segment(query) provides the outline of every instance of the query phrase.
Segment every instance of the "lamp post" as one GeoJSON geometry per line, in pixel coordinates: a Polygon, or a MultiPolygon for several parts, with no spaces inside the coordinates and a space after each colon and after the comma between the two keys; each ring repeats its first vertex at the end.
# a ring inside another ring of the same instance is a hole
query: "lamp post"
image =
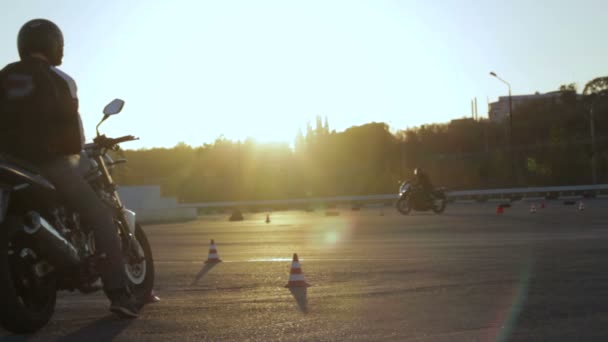
{"type": "Polygon", "coordinates": [[[511,87],[510,83],[500,77],[494,72],[490,72],[490,75],[496,78],[507,85],[508,87],[509,114],[509,146],[511,155],[512,173],[512,180],[517,184],[516,171],[513,143],[513,131],[512,108],[512,96],[511,87]]]}
{"type": "Polygon", "coordinates": [[[591,139],[592,155],[591,159],[592,175],[592,184],[595,185],[597,184],[597,156],[596,152],[595,131],[595,123],[594,116],[595,98],[591,106],[590,113],[590,133],[591,139]]]}
{"type": "Polygon", "coordinates": [[[597,162],[596,149],[595,126],[595,121],[594,117],[596,104],[598,100],[598,94],[592,94],[587,96],[591,99],[590,104],[589,115],[590,127],[591,149],[591,163],[592,183],[593,185],[597,184],[597,162]]]}
{"type": "Polygon", "coordinates": [[[597,184],[597,160],[595,130],[595,119],[594,119],[596,107],[599,100],[608,94],[608,88],[605,88],[608,84],[608,76],[603,78],[598,78],[591,81],[586,85],[583,91],[583,96],[589,103],[590,139],[591,137],[591,168],[592,184],[597,184]],[[604,88],[605,89],[601,90],[603,86],[604,88]]]}

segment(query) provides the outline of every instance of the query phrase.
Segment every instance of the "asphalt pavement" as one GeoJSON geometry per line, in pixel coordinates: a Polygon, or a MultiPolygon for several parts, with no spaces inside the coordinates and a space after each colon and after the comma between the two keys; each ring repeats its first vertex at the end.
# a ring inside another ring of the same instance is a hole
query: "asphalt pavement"
{"type": "Polygon", "coordinates": [[[145,226],[153,248],[157,271],[156,290],[162,301],[145,307],[140,318],[135,320],[118,320],[107,311],[108,303],[102,294],[61,293],[54,318],[43,330],[31,336],[14,336],[0,329],[0,341],[107,341],[455,341],[608,341],[608,201],[589,200],[583,212],[558,200],[547,202],[547,207],[530,214],[530,202],[517,202],[502,215],[496,215],[496,203],[450,205],[444,214],[418,213],[403,217],[392,208],[369,208],[354,212],[348,207],[335,209],[339,215],[327,216],[325,210],[275,212],[270,214],[271,223],[265,223],[266,213],[246,213],[244,222],[228,222],[228,214],[207,215],[191,222],[145,226]],[[290,289],[284,287],[288,282],[293,253],[298,253],[304,277],[311,287],[290,289]],[[210,239],[215,240],[221,263],[206,265],[210,239]]]}

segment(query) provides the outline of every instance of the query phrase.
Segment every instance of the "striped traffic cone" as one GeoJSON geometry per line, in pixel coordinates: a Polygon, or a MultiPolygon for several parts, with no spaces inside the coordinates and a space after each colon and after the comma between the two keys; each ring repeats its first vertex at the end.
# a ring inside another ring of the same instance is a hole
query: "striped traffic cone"
{"type": "Polygon", "coordinates": [[[537,210],[535,204],[532,204],[530,209],[530,213],[536,213],[537,210]]]}
{"type": "Polygon", "coordinates": [[[216,248],[214,240],[212,239],[210,243],[209,253],[207,261],[205,261],[206,264],[213,263],[218,263],[222,261],[220,258],[216,248]]]}
{"type": "Polygon", "coordinates": [[[580,203],[579,204],[578,209],[579,211],[583,211],[585,210],[585,206],[582,200],[578,202],[580,203]]]}
{"type": "Polygon", "coordinates": [[[290,274],[289,280],[287,285],[285,285],[286,288],[299,287],[308,287],[310,286],[305,280],[297,254],[294,253],[293,258],[290,274]]]}

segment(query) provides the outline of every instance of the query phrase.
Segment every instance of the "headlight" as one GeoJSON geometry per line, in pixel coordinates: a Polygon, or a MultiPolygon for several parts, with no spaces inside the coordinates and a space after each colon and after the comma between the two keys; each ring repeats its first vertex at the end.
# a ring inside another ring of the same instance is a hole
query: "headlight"
{"type": "Polygon", "coordinates": [[[94,170],[98,169],[98,163],[93,159],[88,160],[90,161],[90,166],[91,170],[94,170]]]}
{"type": "Polygon", "coordinates": [[[86,159],[88,160],[88,164],[83,164],[86,169],[84,170],[83,171],[87,180],[91,180],[101,175],[100,171],[99,170],[99,166],[97,162],[93,159],[86,159]]]}
{"type": "Polygon", "coordinates": [[[104,160],[105,163],[108,169],[110,169],[114,168],[114,162],[112,158],[108,155],[107,154],[103,156],[104,160]]]}

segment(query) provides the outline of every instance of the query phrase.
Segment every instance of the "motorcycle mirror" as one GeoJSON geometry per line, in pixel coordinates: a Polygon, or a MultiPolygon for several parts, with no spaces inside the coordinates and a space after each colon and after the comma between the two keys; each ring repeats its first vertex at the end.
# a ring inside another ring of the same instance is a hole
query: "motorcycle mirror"
{"type": "Polygon", "coordinates": [[[104,108],[103,113],[106,117],[120,113],[125,103],[125,101],[120,99],[116,99],[112,101],[104,108]]]}

